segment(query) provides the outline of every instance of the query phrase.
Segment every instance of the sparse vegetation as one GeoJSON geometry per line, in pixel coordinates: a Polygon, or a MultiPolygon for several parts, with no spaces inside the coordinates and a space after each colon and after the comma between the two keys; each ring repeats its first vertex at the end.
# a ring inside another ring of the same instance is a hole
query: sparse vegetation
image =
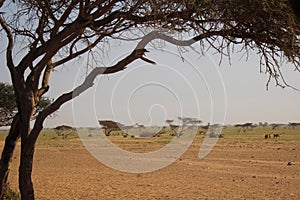
{"type": "MultiPolygon", "coordinates": [[[[243,195],[248,198],[267,199],[281,198],[286,200],[293,192],[298,199],[298,184],[300,179],[297,175],[300,167],[298,160],[300,141],[300,128],[285,128],[281,126],[273,130],[271,126],[254,128],[246,134],[242,132],[238,133],[236,127],[229,126],[221,132],[224,138],[220,138],[216,146],[206,159],[200,160],[197,156],[205,135],[197,134],[189,150],[170,166],[154,173],[142,174],[137,182],[137,176],[133,174],[118,172],[102,165],[93,158],[85,149],[77,135],[71,136],[65,139],[58,137],[53,129],[43,130],[38,140],[37,145],[36,165],[33,175],[34,180],[40,183],[36,188],[37,199],[42,199],[46,193],[50,199],[79,199],[83,196],[88,199],[95,197],[113,199],[113,195],[117,195],[126,199],[124,191],[129,191],[128,187],[135,187],[135,192],[126,192],[127,198],[138,199],[137,195],[147,195],[154,191],[152,186],[159,185],[155,190],[154,198],[168,195],[171,199],[183,198],[193,199],[199,190],[199,186],[205,182],[208,186],[221,185],[223,187],[216,187],[213,194],[210,189],[205,187],[199,192],[205,192],[208,198],[213,199],[216,192],[223,195],[223,199],[229,199],[229,195],[237,198],[243,195]],[[276,134],[282,133],[279,138],[264,139],[265,133],[276,134]],[[49,188],[54,185],[63,185],[63,187],[57,187],[49,192],[49,188]],[[189,192],[185,195],[177,188],[179,187],[189,192]],[[269,193],[268,188],[281,188],[269,193]],[[287,170],[288,162],[295,163],[287,170]],[[94,188],[86,195],[87,188],[94,188]],[[103,184],[98,183],[100,177],[103,184]],[[238,185],[239,191],[235,190],[238,185]],[[88,167],[85,162],[89,163],[88,167]]],[[[140,138],[136,137],[129,137],[125,138],[121,135],[108,135],[109,140],[118,146],[130,152],[143,153],[158,150],[168,144],[175,136],[170,136],[172,129],[168,129],[159,137],[140,138]]],[[[12,170],[17,171],[20,144],[18,141],[16,154],[14,156],[12,170]]],[[[8,131],[0,131],[0,138],[4,139],[8,131]]],[[[10,191],[10,197],[18,197],[18,193],[10,191]]],[[[155,131],[153,127],[145,127],[144,131],[155,131]]],[[[88,135],[88,127],[80,130],[88,135]]],[[[93,129],[93,135],[97,134],[100,129],[93,129]]],[[[13,181],[13,188],[17,187],[17,182],[13,181]]],[[[10,178],[15,179],[12,172],[10,178]]]]}
{"type": "Polygon", "coordinates": [[[20,193],[13,190],[8,186],[6,189],[5,193],[4,194],[3,200],[21,200],[21,198],[20,193]]]}

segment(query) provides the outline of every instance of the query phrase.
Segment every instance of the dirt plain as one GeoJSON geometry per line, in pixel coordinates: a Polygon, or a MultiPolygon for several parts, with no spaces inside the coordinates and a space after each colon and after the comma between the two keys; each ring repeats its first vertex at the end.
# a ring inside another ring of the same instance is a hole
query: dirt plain
{"type": "MultiPolygon", "coordinates": [[[[63,200],[80,199],[84,200],[111,199],[198,199],[300,199],[300,129],[286,130],[280,130],[276,132],[284,133],[278,138],[264,139],[264,134],[270,130],[259,129],[244,133],[238,133],[233,129],[228,129],[223,131],[224,138],[220,138],[217,144],[208,156],[203,159],[198,158],[199,149],[204,137],[203,135],[198,135],[188,150],[176,161],[167,167],[150,173],[138,174],[122,172],[112,169],[102,164],[91,155],[84,147],[78,137],[72,137],[64,139],[57,137],[47,137],[48,132],[40,136],[36,149],[34,161],[33,177],[36,199],[45,200],[63,200]],[[292,165],[287,164],[292,161],[292,165]]],[[[144,139],[126,138],[119,136],[109,136],[112,142],[129,151],[140,152],[151,151],[162,147],[165,143],[160,141],[165,137],[144,139]]],[[[12,189],[18,190],[18,168],[20,144],[18,144],[14,155],[10,173],[9,180],[12,189]]],[[[4,143],[2,139],[1,150],[4,143]]]]}

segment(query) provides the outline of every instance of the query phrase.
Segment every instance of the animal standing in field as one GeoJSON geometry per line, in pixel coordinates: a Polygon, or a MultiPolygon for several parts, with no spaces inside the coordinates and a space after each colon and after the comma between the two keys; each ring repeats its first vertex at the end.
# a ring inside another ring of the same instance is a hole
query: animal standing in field
{"type": "Polygon", "coordinates": [[[266,134],[265,137],[265,139],[271,138],[271,134],[266,134]]]}
{"type": "Polygon", "coordinates": [[[276,138],[280,137],[280,134],[274,134],[273,137],[276,138]]]}

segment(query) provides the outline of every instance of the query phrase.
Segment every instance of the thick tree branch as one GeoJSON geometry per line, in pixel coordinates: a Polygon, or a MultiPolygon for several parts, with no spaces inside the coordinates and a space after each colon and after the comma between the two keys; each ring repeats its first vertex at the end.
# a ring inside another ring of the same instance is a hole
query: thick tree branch
{"type": "MultiPolygon", "coordinates": [[[[41,112],[37,117],[33,128],[30,134],[30,143],[34,144],[39,134],[43,127],[43,123],[46,117],[50,115],[59,109],[63,104],[76,97],[88,89],[93,86],[95,78],[99,75],[104,74],[111,74],[116,73],[125,69],[127,65],[138,59],[141,59],[145,61],[151,63],[155,63],[143,57],[146,51],[145,46],[155,39],[161,39],[175,45],[184,46],[188,46],[206,37],[212,36],[210,34],[206,34],[200,35],[192,39],[184,41],[177,40],[173,38],[158,32],[152,32],[145,36],[138,44],[133,52],[125,58],[120,61],[111,67],[98,67],[93,69],[86,78],[84,82],[72,91],[68,93],[62,95],[48,107],[41,112]]],[[[215,32],[214,34],[219,34],[224,32],[215,32]]]]}
{"type": "Polygon", "coordinates": [[[12,56],[13,52],[13,47],[14,43],[12,31],[11,33],[10,29],[0,14],[0,23],[6,33],[8,40],[8,45],[6,51],[6,55],[7,65],[11,73],[14,74],[15,72],[15,67],[14,65],[12,56]]]}
{"type": "Polygon", "coordinates": [[[103,74],[110,74],[115,73],[122,70],[126,68],[126,66],[135,60],[141,58],[144,54],[147,51],[144,49],[137,49],[139,50],[134,50],[130,55],[123,59],[113,66],[111,67],[98,67],[92,70],[83,83],[72,91],[68,93],[66,93],[62,95],[48,107],[46,108],[42,111],[40,113],[37,117],[33,128],[30,134],[30,143],[34,144],[39,134],[43,127],[43,123],[47,116],[51,115],[53,113],[58,110],[61,106],[62,105],[72,99],[78,96],[89,88],[93,86],[93,82],[98,75],[103,74]]]}
{"type": "Polygon", "coordinates": [[[180,46],[189,46],[198,41],[215,36],[219,36],[226,37],[230,36],[235,37],[240,37],[244,39],[248,37],[253,39],[253,35],[249,34],[248,36],[242,35],[233,31],[234,30],[228,29],[230,30],[210,31],[206,32],[188,40],[178,40],[164,34],[155,31],[150,33],[143,38],[138,44],[133,52],[128,56],[120,61],[112,67],[98,67],[92,70],[81,85],[76,88],[71,92],[62,95],[52,104],[44,110],[38,115],[33,129],[30,135],[31,141],[34,145],[40,131],[43,127],[43,123],[47,116],[58,110],[64,103],[78,96],[89,88],[93,86],[93,83],[96,77],[101,74],[112,74],[120,71],[125,69],[127,65],[131,63],[135,60],[140,58],[145,61],[151,63],[155,63],[143,57],[146,51],[145,48],[147,44],[156,39],[160,39],[175,45],[180,46]]]}
{"type": "Polygon", "coordinates": [[[102,42],[100,41],[106,36],[104,35],[101,36],[100,35],[98,39],[91,44],[89,45],[85,48],[74,53],[70,50],[70,54],[66,57],[60,60],[55,62],[54,64],[53,62],[53,68],[54,68],[63,64],[87,52],[92,49],[100,43],[98,42],[102,42]]]}
{"type": "Polygon", "coordinates": [[[5,190],[7,185],[7,181],[9,173],[9,165],[13,156],[14,148],[15,150],[16,143],[20,136],[19,129],[20,127],[19,118],[18,114],[16,114],[11,124],[9,124],[11,127],[8,135],[6,139],[5,138],[5,142],[1,156],[0,165],[0,198],[3,199],[4,199],[5,190]]]}
{"type": "Polygon", "coordinates": [[[6,1],[4,0],[0,0],[0,9],[2,7],[4,2],[6,1]]]}
{"type": "Polygon", "coordinates": [[[55,36],[58,32],[59,30],[66,21],[68,18],[73,9],[74,9],[75,5],[79,3],[81,1],[79,0],[73,0],[64,12],[60,18],[55,24],[55,25],[52,30],[50,36],[50,38],[56,37],[55,36]]]}
{"type": "Polygon", "coordinates": [[[53,47],[47,51],[47,52],[44,56],[37,64],[34,68],[34,69],[27,78],[26,83],[27,86],[30,86],[33,91],[37,91],[41,73],[47,66],[47,65],[49,62],[57,52],[58,50],[64,46],[69,43],[81,34],[83,30],[81,29],[77,29],[76,31],[72,31],[70,35],[62,41],[61,40],[53,41],[53,47]],[[60,41],[62,42],[57,42],[60,41]]]}
{"type": "Polygon", "coordinates": [[[49,58],[43,60],[39,62],[39,66],[37,70],[38,71],[42,71],[44,66],[45,67],[47,63],[57,52],[60,49],[80,35],[84,29],[82,28],[86,27],[88,22],[75,21],[75,22],[71,24],[46,42],[42,45],[35,49],[30,50],[30,51],[21,61],[18,65],[18,70],[20,73],[24,73],[24,72],[29,66],[32,61],[35,60],[42,55],[46,53],[47,52],[49,58]]]}
{"type": "Polygon", "coordinates": [[[100,5],[104,2],[102,1],[94,1],[96,2],[92,3],[91,4],[86,6],[87,9],[92,10],[94,8],[98,7],[98,8],[97,12],[93,12],[90,16],[91,17],[94,19],[96,19],[100,17],[111,10],[119,0],[114,0],[110,1],[108,5],[101,7],[100,5]]]}
{"type": "Polygon", "coordinates": [[[44,94],[49,90],[49,81],[51,73],[51,72],[53,69],[53,64],[51,60],[50,60],[47,65],[43,75],[42,85],[40,89],[38,90],[37,97],[37,101],[41,100],[40,99],[43,95],[44,94]]]}

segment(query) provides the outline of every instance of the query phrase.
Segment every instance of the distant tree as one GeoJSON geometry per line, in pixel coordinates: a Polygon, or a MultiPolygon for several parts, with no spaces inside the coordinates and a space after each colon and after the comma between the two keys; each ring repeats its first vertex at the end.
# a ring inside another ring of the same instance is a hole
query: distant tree
{"type": "Polygon", "coordinates": [[[140,133],[142,129],[145,129],[145,126],[142,124],[135,123],[135,125],[139,130],[140,133]]]}
{"type": "Polygon", "coordinates": [[[202,122],[202,121],[195,118],[185,117],[178,117],[178,118],[181,122],[182,126],[193,127],[199,127],[202,122]]]}
{"type": "Polygon", "coordinates": [[[244,123],[242,124],[237,124],[233,126],[237,128],[238,128],[238,133],[242,130],[245,134],[247,130],[252,130],[253,126],[254,127],[253,123],[244,123]]]}
{"type": "Polygon", "coordinates": [[[7,126],[11,124],[13,118],[17,112],[17,108],[15,99],[13,87],[4,83],[0,83],[0,126],[7,126]]]}
{"type": "MultiPolygon", "coordinates": [[[[12,122],[14,117],[18,111],[16,102],[15,97],[14,90],[12,86],[8,84],[0,82],[0,127],[3,126],[10,126],[12,122]]],[[[34,109],[34,113],[32,119],[34,119],[39,112],[47,106],[51,104],[51,99],[44,97],[43,96],[34,109]]]]}
{"type": "Polygon", "coordinates": [[[166,123],[169,125],[173,123],[175,121],[173,120],[166,120],[166,123]]]}
{"type": "Polygon", "coordinates": [[[294,128],[298,126],[300,126],[300,123],[294,122],[289,122],[288,125],[288,127],[290,127],[294,128]]]}
{"type": "Polygon", "coordinates": [[[179,125],[175,125],[173,124],[174,120],[168,119],[165,121],[169,126],[169,127],[171,130],[172,131],[170,135],[173,136],[179,136],[179,131],[178,133],[179,129],[180,126],[179,125]]]}
{"type": "Polygon", "coordinates": [[[273,131],[274,130],[278,127],[281,125],[280,124],[273,123],[271,124],[270,125],[273,131]]]}
{"type": "Polygon", "coordinates": [[[16,140],[21,137],[21,151],[19,173],[19,185],[22,199],[34,199],[34,192],[31,174],[36,141],[42,129],[46,118],[61,107],[65,103],[78,96],[92,86],[95,78],[99,75],[116,73],[125,70],[128,65],[138,59],[153,64],[154,62],[145,57],[146,47],[151,41],[159,39],[178,46],[187,47],[197,42],[200,46],[199,51],[204,55],[208,47],[213,49],[222,57],[229,56],[235,51],[241,51],[247,53],[251,50],[256,52],[260,57],[261,70],[266,72],[269,76],[268,84],[273,79],[277,85],[288,86],[282,75],[281,66],[286,60],[292,63],[298,71],[300,50],[299,43],[299,24],[288,0],[153,0],[54,0],[37,1],[27,0],[20,0],[10,1],[0,0],[0,22],[2,35],[6,34],[6,65],[9,70],[15,94],[18,111],[14,119],[2,153],[0,165],[0,185],[2,190],[7,178],[9,162],[13,151],[16,140]],[[52,71],[77,58],[89,55],[95,59],[87,66],[88,73],[85,80],[71,91],[62,94],[50,105],[38,113],[32,129],[30,127],[30,121],[33,117],[34,109],[49,89],[49,79],[52,71]],[[138,41],[137,47],[128,55],[112,66],[104,67],[99,66],[91,69],[93,63],[99,64],[96,51],[103,50],[101,45],[111,39],[119,39],[123,41],[127,39],[138,41]]]}
{"type": "Polygon", "coordinates": [[[66,125],[61,125],[54,128],[54,129],[57,135],[59,136],[63,136],[63,139],[66,139],[69,135],[74,134],[75,131],[76,133],[76,128],[66,125]]]}

